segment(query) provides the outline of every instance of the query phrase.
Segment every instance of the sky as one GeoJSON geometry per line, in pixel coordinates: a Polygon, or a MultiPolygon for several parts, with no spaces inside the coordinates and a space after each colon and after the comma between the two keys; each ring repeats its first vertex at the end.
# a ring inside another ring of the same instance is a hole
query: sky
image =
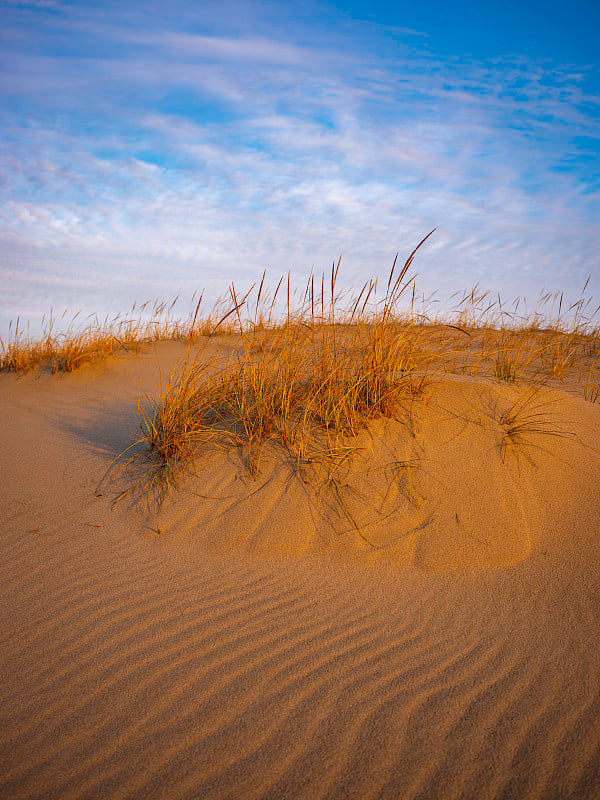
{"type": "Polygon", "coordinates": [[[0,335],[17,316],[35,325],[48,310],[114,315],[153,297],[169,301],[179,294],[182,310],[194,292],[204,289],[209,302],[225,292],[232,280],[241,291],[266,272],[272,285],[288,269],[298,286],[341,256],[340,287],[357,290],[369,277],[386,276],[397,252],[401,261],[430,230],[438,228],[414,259],[418,289],[442,307],[452,293],[478,285],[509,300],[524,295],[532,307],[542,287],[577,296],[590,274],[588,293],[600,296],[600,4],[578,0],[548,2],[429,2],[419,9],[414,2],[236,2],[128,1],[0,0],[0,335]]]}

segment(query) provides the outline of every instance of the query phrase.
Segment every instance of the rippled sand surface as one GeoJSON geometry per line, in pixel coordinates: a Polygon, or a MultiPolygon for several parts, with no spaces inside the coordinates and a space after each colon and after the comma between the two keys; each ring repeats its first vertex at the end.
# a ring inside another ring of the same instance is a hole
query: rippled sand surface
{"type": "Polygon", "coordinates": [[[179,353],[172,343],[144,355],[111,362],[103,369],[59,377],[0,375],[1,569],[0,797],[9,799],[154,798],[395,798],[600,798],[600,410],[563,390],[550,392],[552,421],[569,436],[532,435],[520,452],[501,454],[502,433],[497,420],[520,390],[483,381],[445,382],[408,425],[376,426],[348,478],[350,512],[364,523],[365,542],[318,494],[311,495],[273,456],[255,482],[246,478],[235,453],[211,456],[160,511],[113,501],[121,475],[95,493],[111,461],[135,434],[138,389],[153,391],[160,361],[164,371],[179,353]],[[364,498],[381,491],[388,458],[421,465],[409,489],[366,507],[364,498]]]}

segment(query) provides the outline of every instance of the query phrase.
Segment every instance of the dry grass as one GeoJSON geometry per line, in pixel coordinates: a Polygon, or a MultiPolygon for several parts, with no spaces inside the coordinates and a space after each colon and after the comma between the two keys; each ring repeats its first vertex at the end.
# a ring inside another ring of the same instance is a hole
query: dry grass
{"type": "MultiPolygon", "coordinates": [[[[403,418],[414,401],[424,400],[430,383],[450,374],[490,377],[500,382],[538,386],[548,381],[562,381],[582,362],[588,371],[583,396],[592,403],[600,400],[600,327],[592,327],[588,301],[581,299],[563,311],[563,295],[542,294],[534,314],[519,314],[519,299],[508,309],[477,288],[459,298],[450,319],[432,318],[425,308],[416,314],[414,277],[409,274],[416,253],[433,231],[419,243],[400,270],[395,260],[381,301],[377,296],[377,283],[369,280],[349,303],[336,290],[339,261],[327,278],[311,276],[299,304],[292,301],[289,275],[280,281],[269,301],[263,279],[242,297],[232,284],[227,298],[205,315],[200,314],[202,295],[183,323],[174,316],[174,304],[134,307],[129,317],[100,321],[95,318],[76,329],[74,321],[63,334],[51,316],[39,340],[32,340],[17,324],[6,342],[0,340],[0,369],[19,372],[35,369],[70,372],[119,352],[138,352],[146,343],[166,339],[188,341],[187,356],[161,384],[157,395],[139,400],[140,436],[129,450],[138,451],[141,444],[151,467],[146,488],[163,494],[195,460],[205,447],[238,448],[251,475],[260,472],[261,455],[267,444],[281,447],[300,475],[308,463],[325,469],[328,491],[339,494],[339,472],[355,451],[357,434],[376,418],[403,418]],[[233,337],[222,351],[206,347],[214,333],[226,333],[233,337]]],[[[538,434],[559,435],[535,389],[499,418],[502,458],[510,451],[527,451],[538,434]]],[[[411,497],[412,465],[401,464],[395,474],[411,497]]]]}
{"type": "Polygon", "coordinates": [[[494,377],[499,381],[515,383],[522,379],[523,375],[533,364],[540,351],[537,347],[532,349],[527,332],[517,331],[509,331],[502,329],[494,342],[488,357],[491,363],[494,377]]]}
{"type": "Polygon", "coordinates": [[[241,317],[250,304],[249,294],[240,299],[232,286],[230,315],[236,318],[241,345],[223,363],[216,358],[206,359],[204,348],[193,359],[190,353],[158,397],[140,405],[141,439],[158,461],[168,482],[170,465],[177,461],[182,467],[193,462],[196,452],[205,444],[240,448],[250,474],[260,471],[260,457],[266,442],[277,442],[297,464],[321,461],[331,466],[329,481],[335,486],[335,464],[353,451],[352,439],[375,417],[393,417],[402,413],[408,399],[422,396],[432,375],[431,358],[421,346],[422,334],[419,328],[399,318],[394,309],[410,284],[407,274],[417,247],[398,274],[393,266],[384,300],[373,309],[375,286],[367,284],[348,311],[337,312],[336,282],[339,265],[334,265],[326,288],[324,278],[317,287],[311,277],[299,309],[291,309],[289,277],[287,287],[287,312],[284,322],[269,330],[277,291],[268,310],[261,306],[263,283],[259,286],[252,320],[241,317]],[[265,326],[256,322],[267,319],[267,333],[260,335],[265,326]]]}
{"type": "Polygon", "coordinates": [[[599,360],[597,357],[589,368],[584,391],[584,396],[587,401],[591,403],[596,403],[600,401],[600,371],[599,360]]]}
{"type": "MultiPolygon", "coordinates": [[[[587,334],[581,318],[575,320],[576,329],[566,330],[560,312],[554,329],[539,329],[539,313],[518,325],[502,306],[475,292],[460,301],[455,322],[425,321],[414,314],[414,278],[407,274],[422,240],[399,272],[394,262],[382,301],[376,300],[376,283],[368,282],[347,309],[342,309],[335,289],[339,265],[334,264],[328,280],[310,278],[298,309],[290,307],[290,285],[280,282],[269,308],[262,303],[264,274],[254,301],[250,292],[240,299],[231,286],[229,316],[236,320],[240,345],[224,360],[208,359],[203,349],[193,358],[189,355],[158,396],[140,404],[141,441],[157,466],[153,475],[168,484],[177,480],[172,468],[191,466],[204,446],[238,447],[250,475],[260,472],[261,455],[267,443],[279,445],[296,466],[298,475],[307,464],[323,466],[327,491],[343,505],[339,474],[356,449],[355,438],[375,418],[404,418],[413,401],[426,398],[428,384],[451,372],[489,376],[508,383],[534,383],[534,389],[504,413],[499,421],[502,430],[501,453],[530,453],[540,435],[562,435],[535,388],[550,378],[560,381],[594,336],[587,334]],[[273,323],[273,308],[279,292],[287,292],[287,312],[282,322],[273,323]],[[400,299],[412,296],[409,312],[399,312],[400,299]]],[[[590,377],[586,397],[592,398],[595,385],[590,377]]]]}
{"type": "Polygon", "coordinates": [[[509,453],[517,457],[524,455],[532,463],[532,451],[540,448],[540,439],[548,436],[565,437],[571,435],[554,421],[551,409],[555,401],[544,397],[540,387],[533,387],[516,400],[511,407],[501,413],[498,420],[501,430],[500,453],[504,461],[509,453]]]}
{"type": "Polygon", "coordinates": [[[230,332],[233,328],[232,320],[222,319],[219,304],[206,317],[200,318],[198,312],[202,298],[195,305],[195,312],[187,321],[181,322],[172,315],[177,298],[170,305],[156,302],[152,306],[148,303],[133,308],[129,316],[102,320],[94,317],[78,327],[78,313],[64,331],[60,332],[64,322],[64,315],[57,321],[51,313],[47,321],[42,320],[42,336],[35,340],[20,326],[18,318],[15,327],[11,324],[7,340],[0,339],[0,371],[11,371],[21,373],[47,368],[54,374],[60,372],[72,372],[85,366],[100,363],[113,354],[140,351],[145,344],[162,340],[177,339],[195,341],[204,336],[230,332]]]}

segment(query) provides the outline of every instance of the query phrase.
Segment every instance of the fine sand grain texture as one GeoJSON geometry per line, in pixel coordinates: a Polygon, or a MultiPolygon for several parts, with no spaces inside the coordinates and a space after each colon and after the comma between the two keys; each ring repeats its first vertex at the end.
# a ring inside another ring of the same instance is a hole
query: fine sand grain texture
{"type": "Polygon", "coordinates": [[[339,469],[332,486],[313,463],[294,468],[275,446],[265,448],[259,474],[251,478],[237,450],[207,452],[159,508],[133,501],[133,492],[114,504],[144,463],[119,472],[110,463],[136,437],[138,391],[152,392],[186,346],[170,341],[72,374],[0,374],[0,611],[2,619],[0,702],[0,798],[10,800],[277,798],[553,799],[600,798],[600,408],[565,388],[529,390],[526,385],[470,376],[445,378],[398,420],[377,420],[360,435],[354,459],[339,469]]]}

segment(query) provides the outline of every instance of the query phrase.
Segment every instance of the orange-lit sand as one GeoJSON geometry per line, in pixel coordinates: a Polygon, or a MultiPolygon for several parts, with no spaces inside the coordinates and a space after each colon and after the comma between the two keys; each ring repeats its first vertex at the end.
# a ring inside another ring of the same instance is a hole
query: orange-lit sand
{"type": "Polygon", "coordinates": [[[256,480],[246,475],[237,452],[209,454],[159,512],[113,499],[132,477],[122,472],[96,490],[111,461],[135,437],[138,390],[154,392],[160,361],[163,376],[183,350],[178,343],[169,343],[71,375],[0,375],[1,598],[2,641],[0,797],[6,800],[272,798],[420,798],[424,799],[600,798],[600,409],[565,389],[544,390],[548,423],[567,435],[531,434],[515,448],[504,447],[499,417],[527,389],[478,378],[445,379],[403,424],[379,421],[361,438],[361,452],[341,481],[347,515],[320,489],[268,451],[256,480]],[[388,480],[393,463],[408,465],[404,482],[388,480]]]}

